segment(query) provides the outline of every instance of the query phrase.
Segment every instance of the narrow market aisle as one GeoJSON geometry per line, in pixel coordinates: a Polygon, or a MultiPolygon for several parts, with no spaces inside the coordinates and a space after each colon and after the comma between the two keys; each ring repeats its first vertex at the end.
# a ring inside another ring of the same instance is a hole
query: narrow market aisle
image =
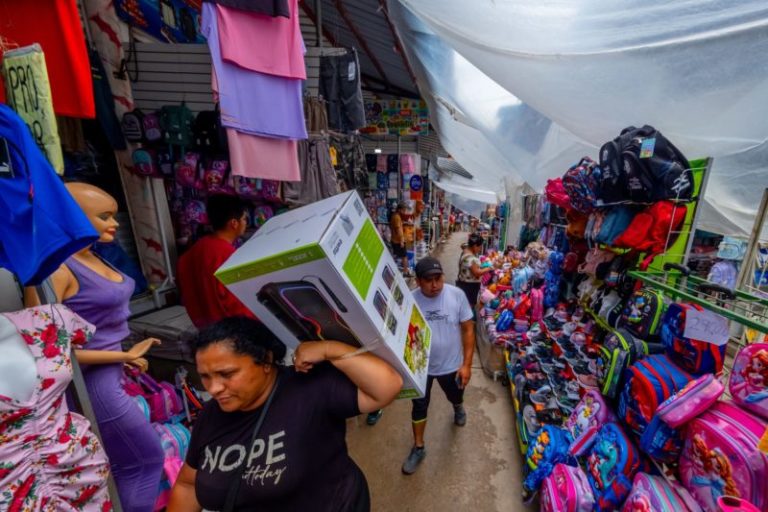
{"type": "MultiPolygon", "coordinates": [[[[364,415],[349,421],[347,438],[351,455],[364,471],[372,492],[372,512],[450,512],[471,509],[479,512],[536,510],[536,506],[525,509],[521,500],[522,461],[516,442],[513,412],[509,390],[483,373],[476,354],[472,377],[465,396],[465,404],[468,415],[467,425],[462,428],[453,425],[453,409],[435,382],[426,435],[427,456],[415,474],[408,476],[401,474],[401,467],[412,445],[410,414],[411,404],[409,400],[399,400],[388,407],[378,424],[372,427],[366,425],[364,415]]],[[[461,242],[466,241],[467,232],[454,233],[437,253],[446,273],[446,282],[455,283],[461,242]]]]}

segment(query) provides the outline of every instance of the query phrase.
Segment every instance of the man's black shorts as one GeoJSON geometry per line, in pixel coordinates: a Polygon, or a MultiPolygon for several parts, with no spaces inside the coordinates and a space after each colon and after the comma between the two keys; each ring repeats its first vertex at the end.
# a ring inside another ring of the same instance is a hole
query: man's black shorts
{"type": "Polygon", "coordinates": [[[401,244],[391,243],[392,249],[392,253],[393,257],[399,258],[403,258],[407,256],[407,253],[404,244],[401,244]]]}

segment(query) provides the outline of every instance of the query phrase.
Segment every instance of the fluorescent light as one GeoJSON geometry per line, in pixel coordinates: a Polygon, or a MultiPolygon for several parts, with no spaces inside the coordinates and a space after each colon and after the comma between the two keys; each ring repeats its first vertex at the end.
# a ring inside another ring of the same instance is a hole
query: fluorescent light
{"type": "Polygon", "coordinates": [[[380,154],[382,153],[382,149],[380,148],[375,148],[374,151],[375,154],[380,154]]]}

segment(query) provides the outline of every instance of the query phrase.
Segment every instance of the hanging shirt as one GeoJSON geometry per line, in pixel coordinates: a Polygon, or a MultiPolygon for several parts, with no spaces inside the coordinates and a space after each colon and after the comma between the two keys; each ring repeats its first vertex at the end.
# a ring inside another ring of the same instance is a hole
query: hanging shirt
{"type": "Polygon", "coordinates": [[[213,3],[242,10],[266,15],[274,17],[280,16],[288,18],[291,16],[289,5],[289,0],[212,0],[213,3]]]}
{"type": "Polygon", "coordinates": [[[217,23],[216,6],[207,2],[203,4],[201,31],[207,38],[213,64],[212,87],[219,97],[222,125],[243,132],[266,137],[297,140],[306,138],[307,134],[303,110],[302,83],[300,79],[280,77],[248,70],[226,61],[222,60],[219,43],[219,29],[217,23]]]}
{"type": "Polygon", "coordinates": [[[306,69],[304,59],[305,49],[299,21],[297,0],[289,0],[290,18],[273,18],[260,14],[218,5],[215,8],[218,20],[221,53],[222,59],[252,71],[290,78],[306,79],[306,69]]]}
{"type": "MultiPolygon", "coordinates": [[[[87,54],[83,28],[75,0],[42,0],[21,2],[13,0],[0,0],[0,33],[7,43],[21,47],[36,43],[40,44],[45,55],[49,79],[51,84],[54,110],[57,115],[86,118],[95,118],[95,108],[90,64],[87,54]]],[[[4,84],[0,82],[0,102],[6,102],[4,84]]],[[[25,80],[24,71],[20,70],[16,77],[10,77],[11,80],[25,80]]]]}
{"type": "Polygon", "coordinates": [[[37,285],[57,269],[62,262],[75,252],[95,241],[99,237],[90,222],[67,190],[33,139],[24,121],[9,107],[0,104],[0,209],[4,217],[0,227],[0,267],[6,268],[17,275],[24,285],[37,285]]]}

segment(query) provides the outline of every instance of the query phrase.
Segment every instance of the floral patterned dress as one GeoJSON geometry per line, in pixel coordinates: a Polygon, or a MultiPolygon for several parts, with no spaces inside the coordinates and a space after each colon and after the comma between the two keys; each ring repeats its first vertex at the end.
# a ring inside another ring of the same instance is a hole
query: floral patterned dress
{"type": "Polygon", "coordinates": [[[3,315],[12,322],[26,343],[36,362],[38,379],[36,387],[29,401],[19,401],[0,394],[0,510],[11,512],[24,512],[109,511],[112,507],[107,492],[106,484],[109,468],[107,458],[99,441],[91,430],[89,420],[69,410],[63,395],[72,377],[70,354],[70,344],[83,344],[92,336],[94,328],[63,305],[45,305],[3,315]]]}

